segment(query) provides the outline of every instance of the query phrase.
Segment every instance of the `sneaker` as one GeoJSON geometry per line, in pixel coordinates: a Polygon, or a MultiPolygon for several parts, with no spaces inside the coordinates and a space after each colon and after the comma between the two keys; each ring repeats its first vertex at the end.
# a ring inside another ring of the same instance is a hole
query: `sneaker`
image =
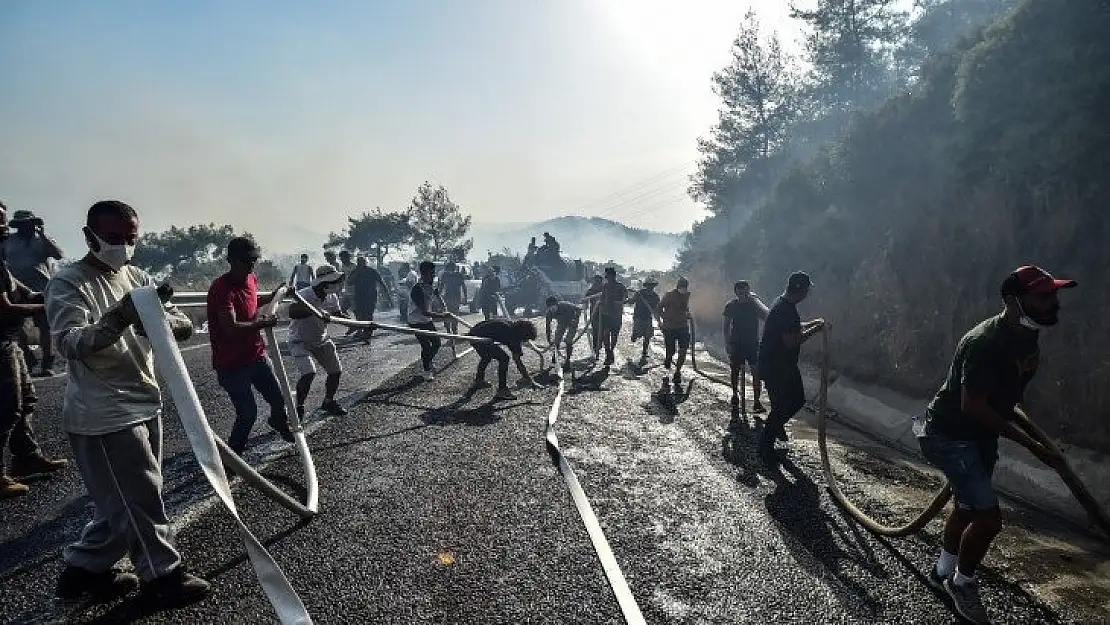
{"type": "Polygon", "coordinates": [[[267,423],[285,442],[294,442],[295,439],[286,420],[281,420],[271,417],[267,423]]]}
{"type": "Polygon", "coordinates": [[[757,398],[753,403],[752,412],[755,413],[765,413],[766,409],[757,398]]]}
{"type": "Polygon", "coordinates": [[[927,579],[930,586],[937,590],[944,591],[945,589],[945,583],[948,577],[943,577],[938,573],[935,562],[927,574],[927,579]]]}
{"type": "Polygon", "coordinates": [[[29,487],[25,485],[5,474],[0,474],[0,498],[10,498],[24,495],[29,492],[29,487]]]}
{"type": "Polygon", "coordinates": [[[959,615],[971,622],[980,625],[989,625],[990,621],[981,600],[977,582],[973,581],[966,584],[956,584],[951,577],[943,581],[943,585],[954,602],[955,608],[959,615]]]}
{"type": "Polygon", "coordinates": [[[433,371],[429,370],[423,370],[421,373],[421,377],[426,381],[431,381],[435,379],[433,371]]]}
{"type": "Polygon", "coordinates": [[[516,399],[516,396],[512,393],[510,389],[506,387],[500,387],[497,391],[494,397],[496,399],[506,399],[504,400],[516,399]]]}
{"type": "Polygon", "coordinates": [[[100,574],[77,566],[67,565],[60,575],[55,591],[55,598],[66,603],[88,600],[98,603],[111,601],[124,596],[138,588],[140,584],[138,577],[131,573],[126,573],[114,568],[100,574]]]}
{"type": "Polygon", "coordinates": [[[210,592],[210,583],[184,570],[184,566],[179,566],[171,572],[144,584],[142,593],[155,604],[161,606],[170,606],[183,605],[203,599],[210,592]]]}
{"type": "Polygon", "coordinates": [[[340,416],[348,415],[348,410],[341,406],[335,399],[324,401],[321,405],[321,409],[330,414],[340,416]]]}
{"type": "Polygon", "coordinates": [[[68,465],[68,460],[62,459],[55,460],[49,459],[39,453],[28,456],[23,456],[13,457],[12,462],[11,476],[16,479],[55,472],[64,468],[68,465]]]}

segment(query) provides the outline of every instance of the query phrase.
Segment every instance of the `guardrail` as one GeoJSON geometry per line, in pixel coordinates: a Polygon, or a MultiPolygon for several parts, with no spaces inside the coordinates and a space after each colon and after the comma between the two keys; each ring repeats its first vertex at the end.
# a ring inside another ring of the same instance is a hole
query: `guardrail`
{"type": "MultiPolygon", "coordinates": [[[[180,308],[204,308],[207,304],[207,292],[175,292],[172,297],[172,301],[174,305],[180,308]]],[[[290,304],[293,300],[287,297],[282,300],[281,304],[290,304]]]]}

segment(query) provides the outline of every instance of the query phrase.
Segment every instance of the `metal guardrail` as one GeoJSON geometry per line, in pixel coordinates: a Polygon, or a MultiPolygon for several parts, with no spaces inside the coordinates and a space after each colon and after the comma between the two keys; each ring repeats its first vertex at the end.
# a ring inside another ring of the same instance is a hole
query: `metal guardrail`
{"type": "MultiPolygon", "coordinates": [[[[180,308],[204,308],[207,304],[207,292],[175,292],[172,297],[172,301],[174,305],[180,308]]],[[[293,300],[289,297],[282,299],[282,304],[290,304],[293,300]]]]}

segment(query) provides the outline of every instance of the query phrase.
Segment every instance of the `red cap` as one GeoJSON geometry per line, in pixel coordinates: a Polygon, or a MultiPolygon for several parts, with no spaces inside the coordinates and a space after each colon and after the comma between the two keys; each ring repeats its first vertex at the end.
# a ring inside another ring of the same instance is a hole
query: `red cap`
{"type": "Polygon", "coordinates": [[[1077,282],[1073,280],[1063,280],[1055,278],[1042,268],[1032,265],[1026,265],[1017,269],[1014,273],[1023,292],[1033,294],[1042,294],[1051,293],[1063,288],[1072,288],[1077,286],[1077,282]]]}

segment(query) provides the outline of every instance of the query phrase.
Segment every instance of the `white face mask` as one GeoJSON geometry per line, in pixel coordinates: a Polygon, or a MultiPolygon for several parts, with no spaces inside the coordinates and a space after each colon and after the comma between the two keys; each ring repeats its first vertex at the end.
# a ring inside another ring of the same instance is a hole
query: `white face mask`
{"type": "Polygon", "coordinates": [[[1030,317],[1026,315],[1024,310],[1019,301],[1015,300],[1020,314],[1019,319],[1019,324],[1023,327],[1030,330],[1038,331],[1044,327],[1048,327],[1037,323],[1037,322],[1030,317]]]}
{"type": "Polygon", "coordinates": [[[95,258],[109,267],[114,271],[119,271],[122,267],[130,262],[134,255],[136,246],[127,244],[113,245],[106,242],[94,233],[93,237],[99,245],[100,251],[89,250],[95,258]]]}

